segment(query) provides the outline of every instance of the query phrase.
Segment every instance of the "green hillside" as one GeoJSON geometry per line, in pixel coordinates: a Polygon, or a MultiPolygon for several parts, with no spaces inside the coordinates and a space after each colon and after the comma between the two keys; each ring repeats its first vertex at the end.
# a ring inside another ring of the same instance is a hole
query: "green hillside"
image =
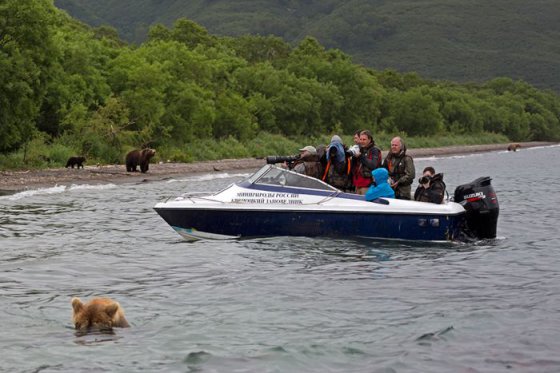
{"type": "Polygon", "coordinates": [[[354,62],[379,69],[392,68],[402,71],[414,71],[428,78],[480,82],[500,76],[522,79],[538,87],[560,90],[560,6],[556,0],[474,0],[470,1],[450,0],[319,0],[159,0],[56,0],[55,4],[72,15],[92,25],[109,24],[118,29],[122,38],[139,44],[146,39],[149,26],[157,22],[170,27],[177,18],[186,17],[202,25],[215,35],[229,35],[254,34],[279,36],[293,44],[308,35],[313,36],[327,47],[340,49],[353,57],[354,62]]]}
{"type": "MultiPolygon", "coordinates": [[[[399,133],[416,146],[429,144],[450,145],[450,141],[473,143],[519,141],[558,141],[560,137],[560,95],[550,90],[541,90],[522,80],[500,77],[478,84],[426,79],[417,73],[400,73],[392,69],[378,70],[354,63],[349,55],[337,49],[327,48],[311,36],[290,44],[277,36],[217,36],[190,19],[180,18],[170,27],[159,24],[150,28],[149,39],[137,46],[121,41],[112,27],[89,27],[53,6],[53,0],[3,0],[0,4],[0,156],[0,168],[64,165],[69,156],[79,154],[101,163],[119,163],[132,148],[154,147],[160,159],[182,161],[263,156],[269,154],[287,154],[305,143],[326,144],[334,133],[348,138],[358,129],[369,128],[381,143],[387,144],[391,136],[399,133]]],[[[94,10],[77,5],[75,9],[85,14],[95,14],[94,10]]]]}

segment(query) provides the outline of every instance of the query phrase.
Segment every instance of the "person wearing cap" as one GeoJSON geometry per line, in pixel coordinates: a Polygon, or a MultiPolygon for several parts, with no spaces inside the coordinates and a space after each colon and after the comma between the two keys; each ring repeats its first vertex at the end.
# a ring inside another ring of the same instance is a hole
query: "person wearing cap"
{"type": "Polygon", "coordinates": [[[314,146],[308,145],[301,149],[299,149],[300,153],[300,157],[296,162],[292,170],[298,173],[302,174],[316,178],[321,178],[322,174],[322,170],[316,148],[314,146]]]}

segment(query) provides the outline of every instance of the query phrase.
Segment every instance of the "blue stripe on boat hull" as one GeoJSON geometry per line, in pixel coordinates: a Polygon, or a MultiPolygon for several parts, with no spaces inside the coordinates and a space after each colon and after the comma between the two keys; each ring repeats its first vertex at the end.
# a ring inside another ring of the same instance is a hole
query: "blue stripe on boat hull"
{"type": "Polygon", "coordinates": [[[202,232],[229,236],[256,237],[268,236],[349,237],[355,236],[394,239],[417,240],[432,240],[441,241],[457,239],[460,235],[461,228],[465,218],[464,214],[450,216],[442,215],[362,213],[337,212],[287,211],[207,210],[155,208],[159,215],[171,226],[186,229],[192,229],[202,232]]]}

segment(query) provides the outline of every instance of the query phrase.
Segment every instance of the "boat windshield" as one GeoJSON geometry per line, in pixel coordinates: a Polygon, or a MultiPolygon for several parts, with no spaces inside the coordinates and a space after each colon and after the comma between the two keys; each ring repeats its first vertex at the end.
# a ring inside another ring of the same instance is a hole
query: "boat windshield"
{"type": "Polygon", "coordinates": [[[253,184],[261,184],[291,187],[296,187],[321,190],[333,191],[337,191],[337,189],[317,179],[291,171],[271,165],[266,165],[246,180],[253,184]]]}

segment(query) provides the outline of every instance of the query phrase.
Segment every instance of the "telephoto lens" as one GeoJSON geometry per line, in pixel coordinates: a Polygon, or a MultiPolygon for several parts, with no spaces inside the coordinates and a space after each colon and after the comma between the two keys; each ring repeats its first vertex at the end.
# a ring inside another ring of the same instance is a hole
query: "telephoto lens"
{"type": "Polygon", "coordinates": [[[300,155],[296,155],[294,156],[267,156],[266,159],[267,164],[273,164],[277,163],[288,162],[288,163],[297,161],[300,157],[300,155]]]}

